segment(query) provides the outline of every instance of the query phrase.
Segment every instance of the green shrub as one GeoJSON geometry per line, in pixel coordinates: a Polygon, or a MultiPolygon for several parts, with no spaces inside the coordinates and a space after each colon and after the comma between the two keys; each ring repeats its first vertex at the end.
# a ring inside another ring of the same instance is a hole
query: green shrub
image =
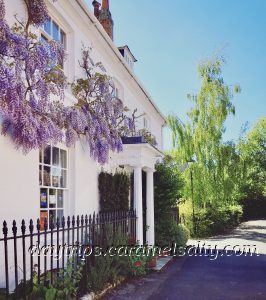
{"type": "MultiPolygon", "coordinates": [[[[107,255],[96,256],[89,259],[87,263],[87,270],[89,270],[89,273],[87,277],[89,289],[95,292],[103,290],[108,284],[113,283],[117,280],[119,276],[127,274],[128,267],[128,258],[119,256],[110,256],[107,252],[107,255]]],[[[101,247],[104,251],[110,247],[126,246],[127,242],[127,237],[122,234],[121,228],[118,228],[117,232],[113,233],[112,226],[107,226],[105,231],[105,235],[103,243],[101,247]]]]}
{"type": "Polygon", "coordinates": [[[173,241],[179,246],[185,246],[190,236],[190,232],[189,229],[182,224],[178,224],[176,228],[175,236],[173,241]]]}
{"type": "Polygon", "coordinates": [[[182,224],[179,224],[171,218],[164,218],[164,222],[160,222],[160,228],[155,229],[157,233],[156,238],[156,246],[160,246],[162,247],[167,246],[171,246],[173,242],[180,246],[184,246],[187,242],[188,239],[190,235],[189,229],[182,224]]]}
{"type": "MultiPolygon", "coordinates": [[[[226,206],[222,206],[218,207],[213,206],[209,206],[206,210],[202,209],[196,212],[195,217],[195,231],[196,231],[195,235],[199,237],[210,236],[210,235],[221,234],[237,226],[240,222],[243,212],[241,205],[228,205],[226,206]]],[[[193,224],[191,215],[187,219],[190,225],[193,224]]]]}
{"type": "Polygon", "coordinates": [[[162,163],[156,164],[156,171],[154,174],[154,199],[155,221],[155,242],[157,246],[171,246],[176,233],[177,227],[176,229],[177,224],[174,218],[173,211],[175,208],[177,212],[177,199],[180,198],[180,193],[183,183],[181,177],[180,171],[176,163],[169,158],[162,163]]]}
{"type": "Polygon", "coordinates": [[[133,255],[128,257],[128,273],[127,275],[134,277],[144,276],[146,274],[147,268],[148,257],[140,255],[141,256],[133,255]]]}
{"type": "Polygon", "coordinates": [[[254,192],[251,196],[247,197],[244,198],[239,201],[240,204],[243,208],[243,220],[247,220],[258,219],[266,218],[266,196],[260,195],[256,195],[254,192]]]}
{"type": "Polygon", "coordinates": [[[113,174],[105,172],[100,172],[98,180],[98,185],[100,196],[100,206],[102,212],[123,211],[127,211],[129,208],[129,200],[130,181],[129,176],[125,173],[120,172],[113,174]]]}

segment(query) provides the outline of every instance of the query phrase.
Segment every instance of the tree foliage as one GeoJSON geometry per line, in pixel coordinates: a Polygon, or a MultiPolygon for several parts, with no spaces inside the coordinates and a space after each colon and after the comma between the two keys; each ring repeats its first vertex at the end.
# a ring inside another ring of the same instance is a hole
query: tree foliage
{"type": "Polygon", "coordinates": [[[181,195],[180,194],[182,187],[183,183],[181,177],[180,171],[177,164],[171,158],[167,156],[164,162],[156,164],[156,171],[154,174],[154,197],[155,231],[156,245],[161,246],[170,246],[173,241],[179,237],[180,231],[174,218],[173,214],[174,210],[177,215],[177,202],[181,195]]]}
{"type": "Polygon", "coordinates": [[[221,58],[205,62],[199,65],[198,71],[201,82],[201,86],[197,95],[189,95],[189,100],[192,101],[193,107],[188,114],[189,121],[184,125],[175,115],[168,116],[168,124],[172,131],[173,141],[175,148],[174,154],[177,161],[183,164],[185,183],[184,195],[189,198],[191,194],[190,172],[191,168],[193,170],[195,203],[200,207],[213,203],[217,204],[221,203],[234,201],[236,191],[234,182],[238,177],[238,170],[237,166],[239,158],[236,152],[235,145],[231,142],[224,143],[222,138],[225,131],[225,121],[229,115],[235,113],[235,109],[232,101],[234,94],[239,92],[240,88],[237,86],[233,88],[225,84],[222,75],[222,66],[225,61],[221,58]],[[189,167],[187,162],[192,159],[196,162],[189,167]]]}
{"type": "Polygon", "coordinates": [[[266,188],[265,184],[266,180],[266,118],[264,117],[259,120],[247,135],[246,138],[242,138],[238,146],[239,151],[241,159],[242,173],[242,181],[241,185],[242,197],[241,202],[244,207],[244,214],[246,218],[262,217],[266,217],[266,188]]]}

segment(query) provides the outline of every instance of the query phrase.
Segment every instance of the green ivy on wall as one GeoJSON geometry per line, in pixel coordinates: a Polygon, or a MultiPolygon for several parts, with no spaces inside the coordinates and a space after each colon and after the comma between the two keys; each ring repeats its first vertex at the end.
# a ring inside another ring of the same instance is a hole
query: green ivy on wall
{"type": "Polygon", "coordinates": [[[100,204],[101,212],[121,211],[125,211],[129,209],[129,200],[130,182],[130,178],[126,173],[120,172],[113,174],[106,172],[100,172],[98,180],[98,184],[100,196],[100,204]]]}

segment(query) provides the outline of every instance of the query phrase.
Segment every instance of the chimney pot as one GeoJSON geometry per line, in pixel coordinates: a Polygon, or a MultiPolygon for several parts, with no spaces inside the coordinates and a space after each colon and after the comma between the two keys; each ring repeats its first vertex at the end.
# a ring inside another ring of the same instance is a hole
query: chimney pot
{"type": "Polygon", "coordinates": [[[113,22],[111,13],[109,9],[109,0],[102,0],[102,8],[100,11],[99,16],[99,20],[102,25],[107,33],[113,41],[113,30],[114,24],[113,22]]]}
{"type": "Polygon", "coordinates": [[[102,0],[102,9],[110,10],[109,9],[109,0],[102,0]]]}

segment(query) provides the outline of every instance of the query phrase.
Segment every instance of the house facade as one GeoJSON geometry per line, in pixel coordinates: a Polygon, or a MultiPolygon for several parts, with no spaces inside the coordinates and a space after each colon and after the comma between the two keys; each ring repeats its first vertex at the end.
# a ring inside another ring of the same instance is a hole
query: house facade
{"type": "MultiPolygon", "coordinates": [[[[137,238],[140,244],[146,243],[154,245],[154,195],[153,176],[156,161],[162,157],[163,143],[163,128],[165,124],[165,119],[142,84],[134,73],[134,64],[136,60],[128,46],[117,47],[113,41],[114,24],[111,14],[108,0],[104,0],[100,3],[94,0],[90,8],[84,0],[59,0],[55,2],[47,0],[50,19],[37,33],[40,39],[55,39],[62,42],[67,52],[67,59],[64,65],[64,73],[70,81],[83,76],[79,67],[82,51],[82,44],[92,48],[91,55],[94,61],[102,62],[108,73],[113,79],[115,86],[115,94],[132,112],[135,108],[141,117],[137,119],[137,129],[147,129],[155,137],[157,144],[153,146],[141,139],[129,139],[124,142],[123,153],[110,153],[110,158],[108,164],[102,166],[92,159],[84,141],[80,139],[73,148],[67,148],[64,144],[56,145],[49,145],[39,151],[32,151],[26,155],[16,149],[10,136],[0,136],[0,182],[1,202],[0,219],[1,225],[5,219],[9,225],[14,219],[18,222],[29,219],[59,217],[63,216],[88,214],[99,211],[98,175],[103,170],[111,172],[122,170],[132,174],[134,206],[137,214],[137,238]],[[143,225],[147,226],[144,241],[143,233],[145,229],[143,225]]],[[[26,13],[23,1],[19,0],[5,1],[7,21],[11,24],[15,22],[14,14],[22,18],[26,13]]],[[[69,89],[65,95],[65,103],[74,104],[76,100],[69,89]]]]}

